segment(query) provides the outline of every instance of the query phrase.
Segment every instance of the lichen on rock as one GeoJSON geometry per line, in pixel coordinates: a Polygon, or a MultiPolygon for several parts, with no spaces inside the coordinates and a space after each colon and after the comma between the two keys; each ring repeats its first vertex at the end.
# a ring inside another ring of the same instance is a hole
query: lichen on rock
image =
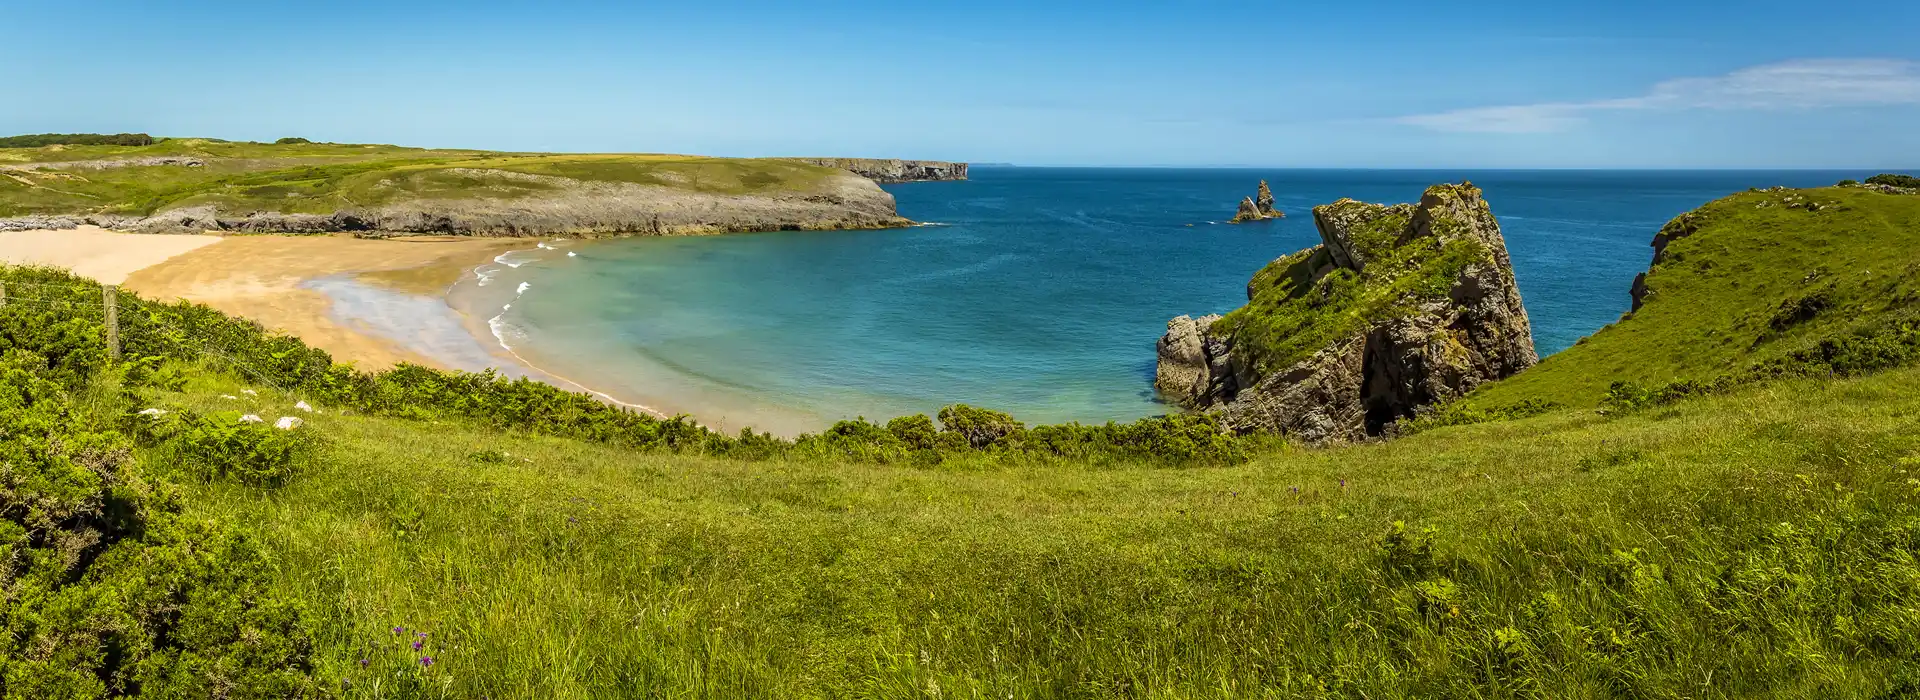
{"type": "Polygon", "coordinates": [[[1313,210],[1323,244],[1280,258],[1256,273],[1248,286],[1249,304],[1220,318],[1175,318],[1160,342],[1156,385],[1174,404],[1218,414],[1226,426],[1241,432],[1281,432],[1312,442],[1357,440],[1390,432],[1394,423],[1428,406],[1463,395],[1481,383],[1509,376],[1537,362],[1530,330],[1498,224],[1478,189],[1469,184],[1430,187],[1418,204],[1380,205],[1344,199],[1313,210]]]}

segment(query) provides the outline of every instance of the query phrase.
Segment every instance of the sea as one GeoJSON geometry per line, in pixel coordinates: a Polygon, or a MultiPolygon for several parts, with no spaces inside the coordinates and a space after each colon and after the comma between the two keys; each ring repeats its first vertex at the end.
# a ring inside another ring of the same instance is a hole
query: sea
{"type": "Polygon", "coordinates": [[[890,185],[901,214],[925,225],[906,229],[538,242],[479,268],[449,296],[517,361],[618,400],[732,431],[747,427],[791,436],[857,417],[880,421],[960,402],[1005,411],[1029,423],[1125,421],[1172,411],[1152,391],[1156,343],[1171,316],[1223,313],[1244,303],[1247,279],[1270,260],[1318,244],[1310,207],[1346,197],[1384,203],[1415,201],[1431,183],[1469,180],[1482,188],[1504,232],[1540,354],[1560,352],[1628,311],[1630,282],[1650,262],[1652,236],[1672,217],[1733,192],[1758,187],[1827,185],[1868,173],[1809,171],[1476,171],[978,167],[967,181],[890,185]],[[1264,178],[1286,218],[1237,226],[1224,223],[1264,178]]]}

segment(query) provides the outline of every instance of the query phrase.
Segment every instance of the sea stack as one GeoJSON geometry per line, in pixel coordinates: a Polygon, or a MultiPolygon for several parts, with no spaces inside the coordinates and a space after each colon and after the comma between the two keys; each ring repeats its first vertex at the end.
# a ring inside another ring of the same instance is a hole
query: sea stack
{"type": "Polygon", "coordinates": [[[1230,223],[1240,223],[1284,217],[1284,213],[1279,212],[1274,209],[1274,198],[1266,180],[1261,180],[1255,197],[1244,198],[1240,204],[1237,213],[1230,223]]]}
{"type": "Polygon", "coordinates": [[[1159,342],[1156,387],[1170,400],[1190,409],[1216,414],[1232,431],[1283,433],[1311,443],[1355,441],[1392,433],[1396,422],[1425,408],[1463,395],[1482,383],[1508,377],[1537,363],[1529,322],[1517,288],[1500,228],[1478,188],[1466,183],[1433,186],[1417,204],[1381,205],[1345,199],[1313,209],[1322,244],[1278,259],[1258,272],[1248,286],[1249,304],[1222,317],[1175,317],[1159,342]]]}

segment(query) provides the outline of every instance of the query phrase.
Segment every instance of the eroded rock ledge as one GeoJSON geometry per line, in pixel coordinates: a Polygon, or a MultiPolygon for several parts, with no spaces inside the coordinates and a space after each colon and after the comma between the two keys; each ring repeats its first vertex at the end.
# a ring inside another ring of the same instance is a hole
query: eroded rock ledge
{"type": "Polygon", "coordinates": [[[1279,432],[1310,442],[1352,441],[1391,433],[1396,422],[1416,415],[1421,409],[1462,395],[1482,383],[1507,377],[1537,363],[1529,322],[1516,285],[1501,231],[1479,189],[1469,183],[1430,187],[1417,204],[1379,205],[1345,199],[1313,209],[1322,244],[1276,260],[1257,273],[1248,286],[1249,304],[1223,317],[1175,317],[1158,344],[1157,388],[1172,401],[1191,409],[1217,414],[1230,429],[1242,432],[1279,432]]]}

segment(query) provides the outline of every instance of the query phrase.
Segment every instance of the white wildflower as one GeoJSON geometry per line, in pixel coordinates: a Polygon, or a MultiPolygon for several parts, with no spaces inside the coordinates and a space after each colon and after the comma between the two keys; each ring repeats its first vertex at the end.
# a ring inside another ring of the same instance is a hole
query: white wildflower
{"type": "Polygon", "coordinates": [[[240,417],[239,421],[243,423],[263,423],[264,421],[260,416],[253,414],[247,414],[240,417]]]}
{"type": "Polygon", "coordinates": [[[151,416],[155,417],[165,415],[167,411],[157,408],[148,408],[139,412],[138,414],[144,416],[151,416]]]}
{"type": "Polygon", "coordinates": [[[303,400],[298,402],[294,406],[295,409],[306,412],[312,412],[315,410],[308,403],[303,400]]]}
{"type": "Polygon", "coordinates": [[[282,430],[292,430],[299,427],[304,423],[302,418],[288,416],[279,418],[273,426],[282,430]]]}

